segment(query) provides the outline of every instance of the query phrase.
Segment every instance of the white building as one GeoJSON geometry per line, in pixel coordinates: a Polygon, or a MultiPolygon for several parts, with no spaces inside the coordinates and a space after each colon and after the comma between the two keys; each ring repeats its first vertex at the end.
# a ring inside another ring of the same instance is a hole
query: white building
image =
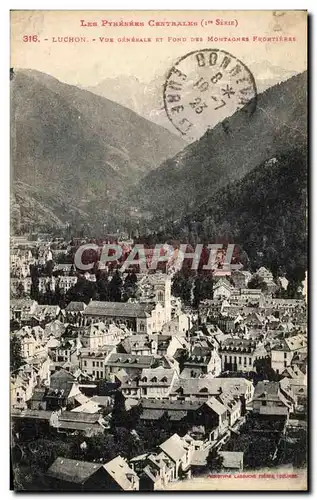
{"type": "Polygon", "coordinates": [[[160,367],[156,367],[158,368],[143,369],[140,378],[139,385],[141,393],[141,397],[150,398],[159,398],[168,397],[171,391],[172,386],[174,382],[178,377],[176,370],[171,369],[167,369],[160,367]]]}
{"type": "Polygon", "coordinates": [[[282,374],[285,369],[290,366],[294,355],[300,352],[307,352],[307,341],[304,335],[298,335],[282,339],[271,349],[271,367],[275,370],[277,374],[282,374]]]}

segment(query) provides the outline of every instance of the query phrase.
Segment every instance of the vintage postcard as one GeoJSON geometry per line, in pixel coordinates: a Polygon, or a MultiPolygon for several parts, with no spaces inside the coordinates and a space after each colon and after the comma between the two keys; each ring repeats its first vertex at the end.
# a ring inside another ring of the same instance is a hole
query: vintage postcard
{"type": "Polygon", "coordinates": [[[304,491],[308,489],[307,210],[307,11],[103,11],[11,10],[10,97],[11,101],[10,290],[10,402],[12,483],[15,491],[149,491],[205,490],[304,491]]]}

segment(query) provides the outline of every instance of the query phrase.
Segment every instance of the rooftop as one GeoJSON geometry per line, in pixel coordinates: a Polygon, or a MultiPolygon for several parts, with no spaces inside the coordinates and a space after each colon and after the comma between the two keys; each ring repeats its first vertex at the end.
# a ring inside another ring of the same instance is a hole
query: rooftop
{"type": "Polygon", "coordinates": [[[134,489],[132,486],[132,482],[128,476],[133,476],[134,479],[138,479],[136,474],[129,466],[126,460],[119,455],[115,458],[103,466],[111,477],[112,477],[123,490],[129,490],[134,489]]]}
{"type": "Polygon", "coordinates": [[[242,469],[243,467],[243,458],[244,454],[243,452],[233,451],[220,451],[219,454],[223,459],[223,462],[222,466],[223,468],[236,469],[242,469]]]}
{"type": "Polygon", "coordinates": [[[178,434],[174,434],[168,439],[159,446],[160,449],[165,453],[175,462],[176,462],[182,458],[186,452],[188,447],[186,443],[184,441],[178,434]]]}
{"type": "Polygon", "coordinates": [[[91,462],[79,461],[61,457],[58,457],[51,466],[48,470],[46,474],[57,479],[78,484],[83,484],[96,472],[103,467],[102,464],[96,464],[91,462]]]}
{"type": "Polygon", "coordinates": [[[148,304],[127,302],[123,303],[119,302],[105,302],[93,301],[89,303],[84,312],[84,315],[101,316],[118,317],[139,318],[143,318],[150,317],[151,310],[156,306],[148,304]]]}
{"type": "Polygon", "coordinates": [[[67,305],[66,310],[68,312],[77,312],[84,311],[86,307],[86,305],[84,302],[72,301],[67,305]]]}
{"type": "Polygon", "coordinates": [[[134,355],[123,353],[112,353],[109,357],[105,364],[108,366],[114,365],[118,366],[122,365],[127,367],[133,365],[137,366],[141,368],[147,368],[151,366],[155,359],[154,356],[146,355],[134,355]]]}

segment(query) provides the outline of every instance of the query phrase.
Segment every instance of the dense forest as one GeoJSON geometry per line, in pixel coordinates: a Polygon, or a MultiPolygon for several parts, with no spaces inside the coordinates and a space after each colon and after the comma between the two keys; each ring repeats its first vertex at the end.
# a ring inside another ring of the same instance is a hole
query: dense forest
{"type": "Polygon", "coordinates": [[[304,279],[307,268],[307,157],[304,149],[294,148],[281,155],[269,159],[248,174],[241,181],[231,183],[202,202],[198,208],[177,221],[165,223],[157,237],[159,239],[178,238],[191,244],[202,243],[234,243],[238,248],[244,265],[254,270],[262,266],[268,267],[275,277],[283,275],[296,286],[304,279]]]}

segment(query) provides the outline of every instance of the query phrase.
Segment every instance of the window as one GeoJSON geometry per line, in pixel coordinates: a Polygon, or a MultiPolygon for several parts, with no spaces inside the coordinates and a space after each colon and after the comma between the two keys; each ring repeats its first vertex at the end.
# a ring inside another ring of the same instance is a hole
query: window
{"type": "Polygon", "coordinates": [[[284,366],[286,369],[287,365],[287,361],[284,361],[284,366]]]}
{"type": "Polygon", "coordinates": [[[249,366],[252,366],[252,359],[250,356],[249,361],[249,366]]]}
{"type": "Polygon", "coordinates": [[[244,357],[244,366],[247,366],[247,359],[248,358],[244,357]]]}
{"type": "Polygon", "coordinates": [[[92,371],[92,375],[95,376],[95,371],[92,371]]]}
{"type": "Polygon", "coordinates": [[[92,364],[93,367],[95,367],[95,361],[93,361],[92,364]]]}
{"type": "Polygon", "coordinates": [[[285,351],[284,353],[284,359],[288,358],[287,357],[287,353],[285,351]]]}
{"type": "Polygon", "coordinates": [[[101,360],[100,365],[101,369],[103,366],[103,362],[101,360]]]}
{"type": "Polygon", "coordinates": [[[267,402],[266,401],[262,401],[262,406],[267,406],[267,402]]]}
{"type": "Polygon", "coordinates": [[[85,359],[83,363],[85,367],[86,365],[87,367],[87,361],[85,359]]]}
{"type": "Polygon", "coordinates": [[[239,356],[239,364],[243,363],[242,362],[242,358],[243,357],[239,356]]]}
{"type": "Polygon", "coordinates": [[[97,361],[96,364],[97,367],[99,367],[99,361],[97,361]]]}

